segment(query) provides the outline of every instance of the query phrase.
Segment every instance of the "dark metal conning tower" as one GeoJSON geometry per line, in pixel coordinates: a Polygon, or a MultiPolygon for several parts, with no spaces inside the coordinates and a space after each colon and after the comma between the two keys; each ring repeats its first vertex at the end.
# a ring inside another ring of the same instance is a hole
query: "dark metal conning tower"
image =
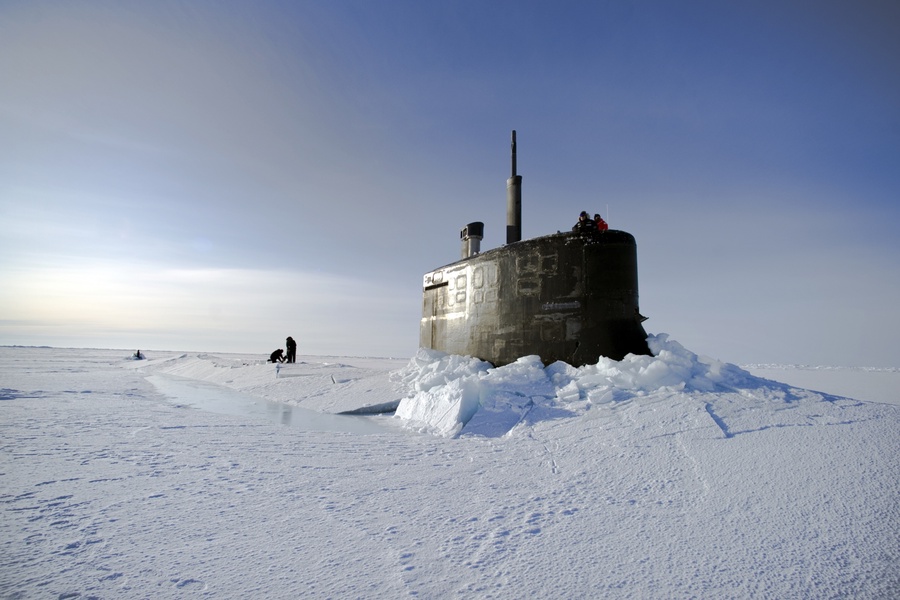
{"type": "MultiPolygon", "coordinates": [[[[423,279],[423,309],[420,330],[420,346],[455,354],[474,356],[501,366],[527,355],[539,355],[546,364],[560,360],[576,366],[595,363],[602,356],[618,360],[629,354],[650,354],[639,311],[636,243],[632,234],[614,230],[593,234],[560,233],[521,241],[521,176],[516,174],[516,144],[514,131],[512,141],[512,175],[507,183],[507,245],[481,253],[467,254],[464,246],[463,259],[427,273],[423,279]]],[[[471,223],[460,234],[477,236],[480,244],[483,224],[471,223]]]]}

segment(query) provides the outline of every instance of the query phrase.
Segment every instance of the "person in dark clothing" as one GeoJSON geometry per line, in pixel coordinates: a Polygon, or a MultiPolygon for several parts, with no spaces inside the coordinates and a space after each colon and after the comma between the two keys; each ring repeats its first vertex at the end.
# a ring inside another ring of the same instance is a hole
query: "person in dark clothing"
{"type": "Polygon", "coordinates": [[[285,361],[283,354],[283,349],[278,349],[271,353],[269,361],[273,363],[277,362],[281,363],[285,361]]]}
{"type": "Polygon", "coordinates": [[[581,234],[587,234],[596,231],[596,223],[591,219],[586,211],[581,211],[578,222],[573,226],[572,231],[581,234]]]}
{"type": "Polygon", "coordinates": [[[600,214],[594,214],[594,221],[596,226],[596,230],[602,233],[608,230],[608,225],[605,221],[600,214]]]}
{"type": "Polygon", "coordinates": [[[286,356],[286,362],[291,363],[296,363],[296,353],[297,345],[292,337],[287,337],[286,342],[287,353],[286,356]]]}

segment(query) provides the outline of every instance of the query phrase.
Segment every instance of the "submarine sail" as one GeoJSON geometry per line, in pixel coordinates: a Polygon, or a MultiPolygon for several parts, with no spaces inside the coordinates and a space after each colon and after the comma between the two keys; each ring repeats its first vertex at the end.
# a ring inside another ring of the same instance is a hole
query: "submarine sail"
{"type": "Polygon", "coordinates": [[[468,255],[464,250],[462,259],[425,274],[423,278],[423,307],[420,325],[420,346],[454,354],[473,356],[499,366],[511,363],[523,356],[538,355],[546,365],[559,360],[575,366],[596,363],[601,356],[621,361],[628,353],[650,355],[639,309],[636,241],[630,233],[614,230],[587,233],[559,233],[521,241],[521,177],[516,173],[515,136],[512,132],[512,176],[508,181],[508,203],[507,244],[499,248],[468,255]]]}

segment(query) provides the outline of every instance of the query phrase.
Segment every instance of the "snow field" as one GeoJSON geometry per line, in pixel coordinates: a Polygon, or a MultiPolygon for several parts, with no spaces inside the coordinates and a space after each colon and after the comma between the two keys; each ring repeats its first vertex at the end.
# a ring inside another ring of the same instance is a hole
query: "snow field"
{"type": "Polygon", "coordinates": [[[421,353],[408,362],[383,359],[303,360],[275,377],[274,367],[240,356],[148,352],[148,361],[125,361],[117,351],[0,348],[2,559],[0,593],[3,597],[313,597],[629,598],[756,597],[888,598],[898,590],[898,407],[821,394],[754,377],[735,366],[699,358],[663,336],[653,338],[658,357],[640,357],[575,369],[561,363],[544,368],[531,357],[497,370],[466,358],[421,353]],[[192,377],[263,398],[331,412],[392,401],[409,414],[391,419],[409,429],[370,435],[313,431],[200,410],[163,395],[144,378],[149,375],[192,377]]]}

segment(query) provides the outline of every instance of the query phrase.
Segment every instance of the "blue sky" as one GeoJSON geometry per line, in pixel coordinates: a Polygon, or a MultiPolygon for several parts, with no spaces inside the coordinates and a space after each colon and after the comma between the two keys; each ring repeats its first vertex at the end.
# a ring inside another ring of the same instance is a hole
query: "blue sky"
{"type": "Polygon", "coordinates": [[[307,354],[412,356],[418,343],[422,274],[458,258],[460,227],[477,220],[485,222],[484,250],[504,243],[510,130],[518,131],[518,168],[523,180],[523,235],[528,238],[570,228],[580,210],[605,213],[612,227],[632,232],[638,243],[641,306],[648,332],[666,332],[691,350],[730,362],[900,367],[900,264],[900,68],[900,7],[894,2],[484,2],[350,1],[308,2],[32,2],[0,3],[0,318],[0,343],[270,353],[291,334],[307,354]]]}

